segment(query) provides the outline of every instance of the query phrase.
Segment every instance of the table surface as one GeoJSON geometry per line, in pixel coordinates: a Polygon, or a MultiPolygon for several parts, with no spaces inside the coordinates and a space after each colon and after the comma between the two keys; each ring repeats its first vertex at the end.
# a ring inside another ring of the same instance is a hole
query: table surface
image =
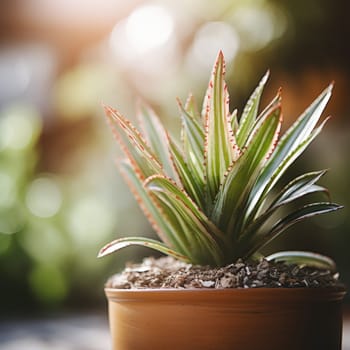
{"type": "MultiPolygon", "coordinates": [[[[62,350],[110,350],[111,348],[107,316],[103,314],[87,314],[83,315],[74,315],[35,319],[3,321],[0,322],[0,348],[3,350],[62,350]]],[[[343,345],[343,350],[350,350],[350,317],[345,317],[344,322],[343,345]]]]}

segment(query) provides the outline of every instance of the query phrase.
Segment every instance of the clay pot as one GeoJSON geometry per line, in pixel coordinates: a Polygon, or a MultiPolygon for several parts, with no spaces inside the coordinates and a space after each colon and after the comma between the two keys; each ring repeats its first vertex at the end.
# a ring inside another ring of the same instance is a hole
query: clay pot
{"type": "Polygon", "coordinates": [[[321,349],[334,350],[341,349],[342,325],[341,303],[345,293],[344,289],[334,288],[327,289],[285,288],[230,289],[216,290],[201,289],[197,290],[129,290],[110,289],[106,288],[105,292],[109,302],[109,316],[114,350],[203,350],[207,349],[274,350],[305,350],[321,349]]]}

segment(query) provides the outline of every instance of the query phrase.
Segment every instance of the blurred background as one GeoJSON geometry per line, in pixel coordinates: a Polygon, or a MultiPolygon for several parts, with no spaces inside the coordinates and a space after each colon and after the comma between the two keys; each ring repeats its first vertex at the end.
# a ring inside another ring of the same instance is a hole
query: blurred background
{"type": "Polygon", "coordinates": [[[223,49],[227,62],[227,77],[231,98],[231,108],[238,107],[240,111],[255,86],[267,69],[271,70],[270,82],[264,94],[264,103],[273,97],[279,86],[283,87],[285,125],[289,125],[331,81],[335,81],[334,94],[325,114],[333,117],[319,138],[296,164],[288,176],[300,174],[304,171],[331,168],[321,182],[331,190],[333,201],[345,205],[344,210],[295,226],[269,248],[269,252],[282,249],[304,249],[321,252],[336,260],[343,281],[350,286],[350,218],[349,139],[350,123],[350,49],[349,2],[326,0],[293,1],[261,0],[256,1],[196,0],[188,1],[98,0],[1,0],[0,7],[0,315],[39,313],[64,310],[97,310],[105,306],[103,284],[109,275],[120,270],[128,260],[138,261],[144,256],[155,252],[131,247],[120,254],[97,260],[97,252],[106,242],[120,236],[137,234],[152,235],[152,231],[115,167],[115,160],[119,151],[104,120],[101,103],[110,104],[132,119],[137,98],[143,99],[155,109],[172,132],[177,133],[180,125],[175,98],[185,99],[190,90],[200,102],[205,91],[211,67],[218,50],[223,49]]]}

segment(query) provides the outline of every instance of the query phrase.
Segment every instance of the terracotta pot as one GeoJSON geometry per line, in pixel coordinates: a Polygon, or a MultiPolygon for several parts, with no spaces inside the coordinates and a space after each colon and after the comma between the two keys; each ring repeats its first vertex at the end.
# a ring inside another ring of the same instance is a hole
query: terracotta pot
{"type": "Polygon", "coordinates": [[[122,290],[105,288],[109,303],[109,316],[114,350],[179,350],[214,349],[223,350],[227,349],[254,350],[268,349],[273,350],[304,350],[320,349],[334,350],[341,349],[342,325],[341,303],[345,293],[344,289],[309,289],[303,288],[297,289],[277,288],[206,290],[122,290]]]}

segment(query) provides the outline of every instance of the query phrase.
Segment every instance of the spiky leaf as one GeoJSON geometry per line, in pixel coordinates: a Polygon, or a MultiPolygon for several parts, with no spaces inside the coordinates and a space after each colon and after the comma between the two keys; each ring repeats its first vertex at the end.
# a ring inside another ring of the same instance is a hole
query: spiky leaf
{"type": "Polygon", "coordinates": [[[275,253],[264,258],[269,261],[282,262],[289,264],[295,264],[299,265],[304,266],[304,265],[320,269],[324,269],[328,270],[332,272],[336,272],[336,265],[334,261],[330,258],[326,256],[317,253],[301,251],[284,251],[275,253]]]}
{"type": "Polygon", "coordinates": [[[174,141],[171,141],[170,148],[174,162],[176,168],[184,188],[189,195],[197,204],[200,208],[204,210],[206,206],[204,191],[204,182],[199,179],[190,169],[188,165],[185,160],[185,156],[184,155],[174,141]]]}
{"type": "Polygon", "coordinates": [[[261,96],[265,85],[268,79],[269,72],[268,70],[261,80],[259,84],[250,97],[243,111],[239,124],[236,135],[237,144],[241,148],[244,146],[250,134],[258,114],[258,109],[261,96]]]}
{"type": "Polygon", "coordinates": [[[241,117],[237,116],[237,110],[230,114],[227,86],[224,80],[225,66],[223,55],[219,52],[211,77],[203,105],[202,116],[198,114],[192,94],[184,107],[179,103],[182,125],[180,147],[178,142],[169,136],[153,111],[145,107],[141,112],[142,133],[117,111],[107,107],[106,112],[115,135],[127,159],[121,163],[122,172],[150,222],[164,243],[135,237],[114,241],[105,251],[110,252],[132,244],[144,245],[193,263],[219,265],[232,262],[240,257],[251,258],[258,256],[262,247],[294,224],[311,216],[336,210],[341,207],[333,203],[312,203],[312,197],[307,197],[311,203],[293,212],[289,212],[289,205],[312,193],[328,191],[317,183],[324,172],[312,172],[297,177],[279,191],[277,187],[284,173],[305,150],[321,131],[328,119],[317,126],[322,112],[331,94],[331,84],[280,138],[281,116],[281,92],[259,113],[260,98],[267,79],[266,74],[249,99],[241,117]],[[276,222],[275,215],[282,206],[285,212],[285,217],[276,222]]]}
{"type": "Polygon", "coordinates": [[[320,186],[313,184],[318,181],[321,176],[326,172],[324,171],[313,172],[301,175],[293,180],[285,186],[275,198],[266,210],[257,217],[257,218],[250,222],[247,228],[243,230],[239,239],[238,244],[242,247],[249,246],[249,242],[251,238],[258,234],[261,229],[264,225],[278,209],[312,193],[319,192],[326,192],[326,189],[320,186]]]}
{"type": "Polygon", "coordinates": [[[260,249],[273,239],[274,239],[290,227],[303,220],[310,217],[321,214],[334,211],[339,209],[343,207],[334,203],[323,202],[319,203],[314,203],[306,205],[289,214],[285,217],[277,222],[268,232],[261,236],[257,236],[253,241],[252,248],[248,253],[249,256],[253,251],[257,251],[260,249]]]}
{"type": "Polygon", "coordinates": [[[266,195],[272,188],[288,168],[302,153],[312,141],[317,136],[328,119],[324,121],[320,127],[314,130],[314,128],[318,121],[331,95],[332,85],[327,88],[320,95],[300,117],[296,121],[287,131],[279,141],[266,166],[260,175],[250,195],[250,218],[252,218],[260,209],[266,197],[266,195]]]}
{"type": "Polygon", "coordinates": [[[185,160],[190,170],[195,178],[194,182],[201,184],[201,190],[204,191],[204,154],[203,150],[204,146],[204,132],[198,120],[191,116],[183,107],[179,100],[178,103],[182,119],[183,129],[183,151],[185,156],[185,160]]]}
{"type": "Polygon", "coordinates": [[[166,205],[166,209],[170,211],[171,215],[177,216],[181,224],[183,230],[183,234],[190,234],[193,240],[197,240],[197,246],[191,247],[191,251],[193,252],[193,260],[195,260],[196,254],[200,256],[202,251],[206,251],[207,256],[201,258],[206,260],[210,263],[222,261],[222,257],[220,252],[225,243],[225,237],[210,221],[205,215],[196,205],[185,192],[181,191],[170,179],[155,175],[146,180],[145,185],[158,199],[166,205]]]}
{"type": "Polygon", "coordinates": [[[280,118],[281,110],[278,106],[270,111],[265,119],[261,124],[254,132],[250,141],[249,145],[243,154],[233,166],[229,170],[217,196],[212,215],[212,220],[217,224],[219,228],[227,234],[235,236],[237,233],[234,232],[240,220],[240,215],[239,210],[247,198],[254,183],[259,171],[267,159],[267,156],[270,152],[273,146],[273,142],[279,131],[281,120],[280,118]]]}
{"type": "Polygon", "coordinates": [[[114,133],[116,139],[119,143],[125,155],[133,166],[135,172],[139,173],[141,177],[149,176],[155,173],[163,173],[162,166],[142,136],[129,120],[125,118],[117,111],[110,107],[105,106],[105,112],[108,118],[108,120],[114,133]]]}
{"type": "Polygon", "coordinates": [[[187,242],[183,242],[177,232],[176,222],[175,225],[162,209],[160,205],[157,201],[154,196],[150,195],[143,185],[143,179],[135,173],[131,165],[126,162],[120,162],[120,168],[121,172],[139,204],[145,215],[160,238],[170,247],[175,249],[183,254],[187,252],[187,242]]]}
{"type": "Polygon", "coordinates": [[[138,117],[143,130],[146,141],[150,145],[150,149],[164,169],[166,175],[178,180],[178,175],[175,170],[169,149],[169,137],[167,132],[158,117],[152,109],[140,103],[138,110],[138,117]]]}
{"type": "Polygon", "coordinates": [[[222,52],[220,51],[213,69],[212,75],[207,92],[204,104],[205,116],[205,145],[204,152],[206,171],[206,178],[208,195],[209,201],[214,199],[221,183],[224,175],[230,165],[237,159],[238,153],[238,148],[232,131],[228,106],[228,95],[227,86],[224,80],[225,70],[225,64],[222,52]]]}
{"type": "Polygon", "coordinates": [[[159,241],[153,239],[142,237],[128,237],[124,238],[121,238],[113,241],[104,246],[99,252],[98,257],[102,257],[108,255],[131,245],[138,245],[150,248],[158,251],[167,255],[172,256],[177,259],[187,262],[189,262],[189,259],[187,257],[168,247],[163,243],[159,241]]]}

